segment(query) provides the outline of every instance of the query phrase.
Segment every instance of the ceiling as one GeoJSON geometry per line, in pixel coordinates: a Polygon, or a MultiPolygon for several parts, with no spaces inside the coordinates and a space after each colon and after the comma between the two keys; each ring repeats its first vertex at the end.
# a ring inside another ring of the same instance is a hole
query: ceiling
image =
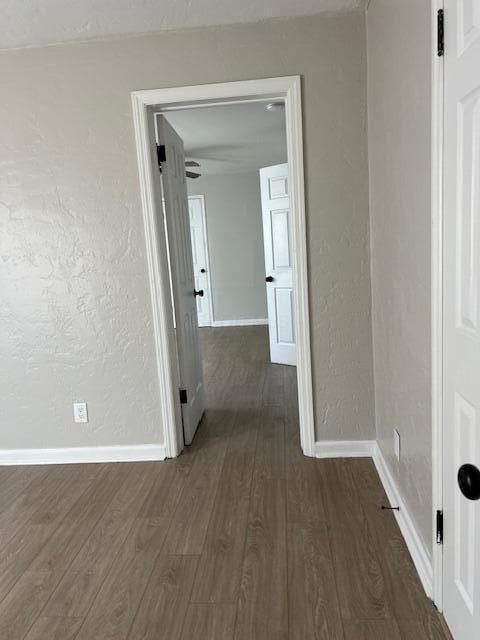
{"type": "Polygon", "coordinates": [[[152,32],[166,29],[252,22],[273,18],[313,15],[327,11],[344,11],[364,8],[366,0],[242,0],[152,0],[0,0],[0,49],[49,44],[113,35],[152,32]]]}
{"type": "Polygon", "coordinates": [[[166,118],[184,141],[185,153],[186,158],[199,161],[200,169],[191,168],[203,175],[225,173],[256,171],[261,167],[286,162],[286,147],[285,114],[283,109],[276,111],[268,111],[264,102],[200,108],[168,112],[166,118]]]}

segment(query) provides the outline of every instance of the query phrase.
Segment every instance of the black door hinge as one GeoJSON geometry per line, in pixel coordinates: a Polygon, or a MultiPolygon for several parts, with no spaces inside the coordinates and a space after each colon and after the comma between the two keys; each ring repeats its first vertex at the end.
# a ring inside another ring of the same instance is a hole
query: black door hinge
{"type": "Polygon", "coordinates": [[[166,162],[166,152],[165,145],[158,145],[157,143],[157,157],[159,165],[160,167],[160,163],[165,162],[166,162]]]}
{"type": "Polygon", "coordinates": [[[182,404],[187,404],[188,401],[187,396],[187,390],[185,389],[181,389],[179,390],[180,402],[182,404]]]}
{"type": "Polygon", "coordinates": [[[437,510],[436,515],[436,540],[437,544],[443,544],[443,533],[444,529],[443,516],[443,511],[439,510],[437,510]]]}
{"type": "Polygon", "coordinates": [[[444,11],[445,10],[441,9],[437,11],[437,55],[440,57],[444,55],[444,11]]]}

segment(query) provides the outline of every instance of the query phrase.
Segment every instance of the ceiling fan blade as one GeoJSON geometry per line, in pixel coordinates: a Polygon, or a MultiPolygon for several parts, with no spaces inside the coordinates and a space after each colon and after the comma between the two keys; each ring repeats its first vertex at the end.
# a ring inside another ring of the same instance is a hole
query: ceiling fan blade
{"type": "Polygon", "coordinates": [[[190,171],[186,171],[186,176],[189,178],[195,179],[201,177],[201,174],[192,172],[190,171]]]}
{"type": "Polygon", "coordinates": [[[199,167],[200,165],[199,163],[193,160],[188,160],[185,162],[185,166],[188,167],[199,167]]]}

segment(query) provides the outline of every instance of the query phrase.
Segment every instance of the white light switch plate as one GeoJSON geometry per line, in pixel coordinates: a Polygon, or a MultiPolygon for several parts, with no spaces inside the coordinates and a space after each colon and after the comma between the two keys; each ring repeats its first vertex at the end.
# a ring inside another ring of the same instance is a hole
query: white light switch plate
{"type": "Polygon", "coordinates": [[[74,402],[73,405],[74,423],[88,423],[88,410],[86,402],[74,402]]]}
{"type": "Polygon", "coordinates": [[[400,459],[400,435],[397,429],[394,429],[394,452],[396,457],[399,462],[400,459]]]}

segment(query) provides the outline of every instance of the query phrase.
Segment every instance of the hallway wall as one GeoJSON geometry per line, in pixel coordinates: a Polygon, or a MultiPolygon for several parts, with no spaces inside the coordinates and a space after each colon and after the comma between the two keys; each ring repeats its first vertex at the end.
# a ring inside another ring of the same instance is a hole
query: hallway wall
{"type": "Polygon", "coordinates": [[[431,441],[430,247],[431,111],[431,8],[429,0],[371,0],[367,15],[369,148],[372,275],[372,309],[375,387],[376,426],[378,443],[427,550],[431,551],[432,476],[431,441]],[[393,431],[396,427],[401,435],[401,459],[397,463],[393,448],[393,431]]]}
{"type": "Polygon", "coordinates": [[[232,321],[246,319],[267,319],[267,313],[261,202],[259,175],[258,171],[244,173],[208,175],[187,182],[190,195],[205,195],[206,222],[209,248],[214,321],[232,321]]]}

